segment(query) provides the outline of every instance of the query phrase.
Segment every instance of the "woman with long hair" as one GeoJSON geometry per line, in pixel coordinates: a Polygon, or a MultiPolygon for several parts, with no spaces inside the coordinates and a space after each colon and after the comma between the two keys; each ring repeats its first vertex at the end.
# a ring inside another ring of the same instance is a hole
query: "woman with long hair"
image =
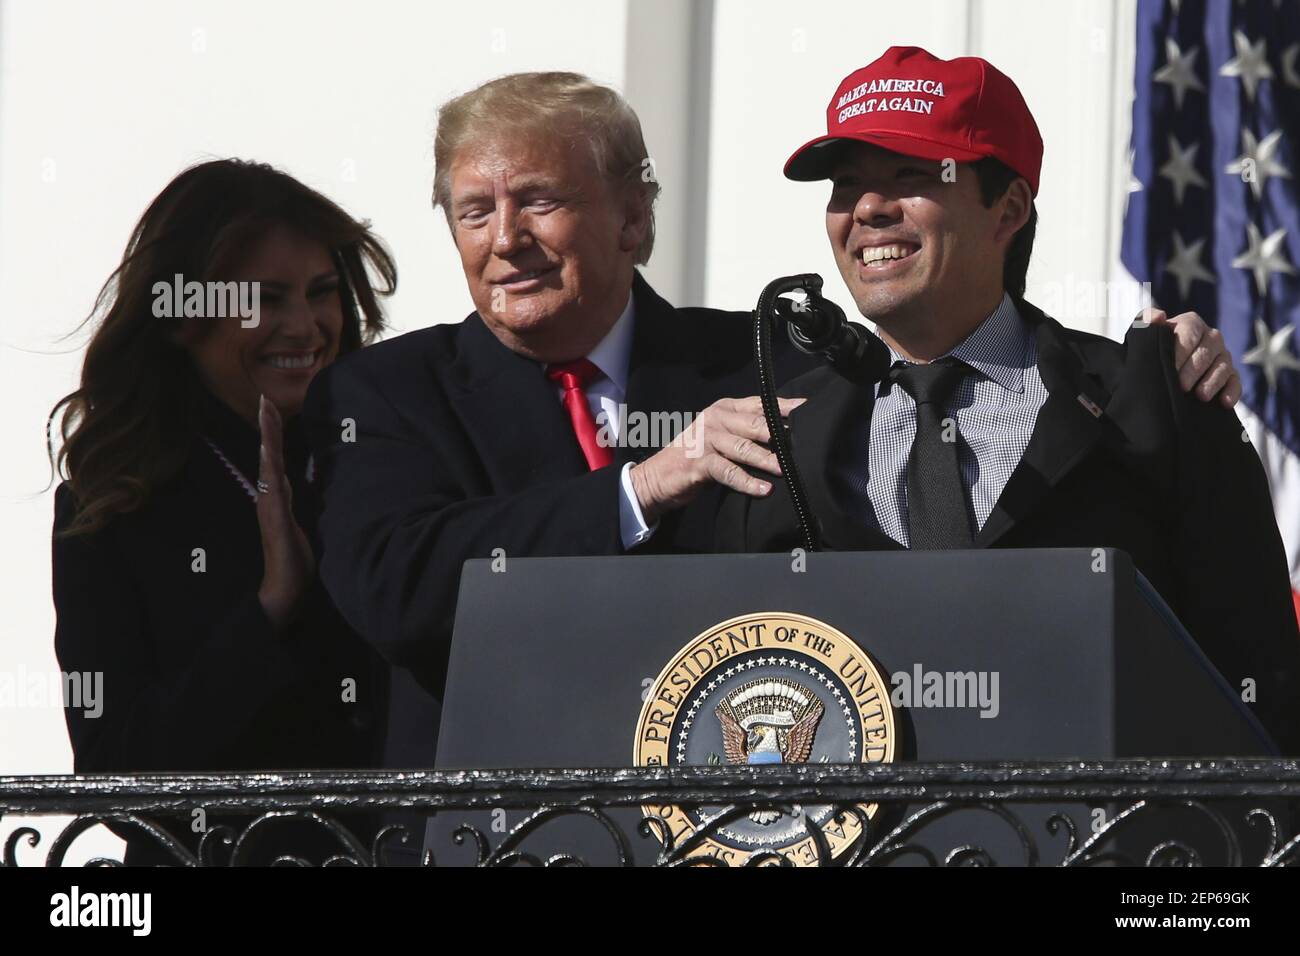
{"type": "MultiPolygon", "coordinates": [[[[395,289],[396,265],[376,235],[326,197],[268,165],[221,159],[185,169],[155,198],[136,225],[120,264],[97,298],[79,387],[54,406],[48,426],[62,437],[51,463],[63,480],[56,492],[53,553],[56,648],[62,671],[103,676],[99,713],[65,708],[77,772],[220,771],[376,766],[382,731],[386,674],[378,657],[345,625],[317,580],[311,545],[315,507],[307,448],[297,417],[313,375],[333,360],[373,339],[384,326],[378,297],[395,289]]],[[[129,841],[128,863],[157,857],[158,840],[129,841]]]]}

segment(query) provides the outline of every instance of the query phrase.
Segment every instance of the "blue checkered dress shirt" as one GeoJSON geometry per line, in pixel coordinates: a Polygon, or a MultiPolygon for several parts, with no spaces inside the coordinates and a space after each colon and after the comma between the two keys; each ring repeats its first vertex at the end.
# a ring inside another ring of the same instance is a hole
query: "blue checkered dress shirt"
{"type": "MultiPolygon", "coordinates": [[[[1037,369],[1036,332],[1024,322],[1009,295],[1005,294],[997,309],[949,354],[971,367],[947,404],[945,413],[956,420],[958,436],[958,459],[974,534],[982,527],[1025,451],[1047,392],[1037,369]]],[[[906,482],[907,463],[916,429],[916,404],[909,394],[885,380],[878,387],[870,428],[867,472],[861,470],[861,453],[851,453],[858,465],[850,465],[844,477],[856,501],[861,502],[867,522],[903,545],[909,546],[906,482]]],[[[904,360],[891,349],[895,365],[904,360]]]]}

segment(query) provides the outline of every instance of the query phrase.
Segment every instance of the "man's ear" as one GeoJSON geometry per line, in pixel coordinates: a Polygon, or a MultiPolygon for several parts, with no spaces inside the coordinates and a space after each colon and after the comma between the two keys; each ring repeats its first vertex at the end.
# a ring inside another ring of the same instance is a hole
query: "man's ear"
{"type": "Polygon", "coordinates": [[[621,251],[634,251],[640,247],[648,232],[650,215],[650,201],[645,192],[636,185],[630,185],[626,188],[623,205],[623,223],[620,233],[619,246],[621,251]]]}
{"type": "Polygon", "coordinates": [[[1010,242],[1011,238],[1027,223],[1033,203],[1033,195],[1027,180],[1018,177],[1008,186],[1007,190],[998,201],[997,205],[1000,211],[994,236],[994,240],[1010,242]]]}

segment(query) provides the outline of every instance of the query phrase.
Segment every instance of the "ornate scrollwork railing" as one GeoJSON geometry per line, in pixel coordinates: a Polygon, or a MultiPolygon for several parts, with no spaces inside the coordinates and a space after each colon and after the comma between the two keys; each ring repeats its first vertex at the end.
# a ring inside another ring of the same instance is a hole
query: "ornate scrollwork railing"
{"type": "MultiPolygon", "coordinates": [[[[967,764],[824,765],[435,772],[322,772],[0,777],[0,825],[13,816],[73,815],[46,843],[45,865],[64,866],[74,840],[103,823],[159,861],[181,866],[221,866],[263,862],[298,865],[390,866],[401,849],[422,864],[553,865],[599,864],[726,865],[727,854],[701,852],[725,829],[760,811],[774,811],[803,825],[809,862],[842,865],[1198,865],[1202,864],[1276,866],[1300,863],[1295,811],[1300,805],[1300,760],[1221,759],[967,764]],[[700,823],[692,832],[674,834],[663,817],[641,807],[686,807],[700,823]],[[424,817],[445,822],[442,838],[425,849],[424,817]],[[838,853],[832,837],[850,825],[863,836],[838,853]],[[195,834],[189,822],[199,813],[219,821],[195,834]],[[405,823],[385,822],[393,813],[405,814],[405,823]]],[[[23,819],[4,841],[0,865],[12,867],[46,840],[31,819],[23,819]]],[[[791,856],[762,847],[738,860],[748,865],[790,864],[791,856]]],[[[94,859],[89,865],[112,865],[117,861],[94,859]]]]}

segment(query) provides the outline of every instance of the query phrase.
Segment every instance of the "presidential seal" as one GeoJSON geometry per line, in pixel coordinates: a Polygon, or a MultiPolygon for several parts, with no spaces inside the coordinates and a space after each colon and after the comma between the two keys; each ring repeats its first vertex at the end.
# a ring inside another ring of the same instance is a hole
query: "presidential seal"
{"type": "MultiPolygon", "coordinates": [[[[821,621],[789,612],[762,612],[729,619],[698,635],[665,666],[647,695],[636,730],[633,762],[639,766],[736,765],[887,762],[894,758],[896,734],[888,683],[867,654],[842,632],[821,621]]],[[[646,806],[644,813],[663,822],[652,827],[676,847],[692,842],[687,859],[708,855],[732,865],[742,865],[756,854],[778,854],[798,865],[815,865],[818,859],[814,828],[823,836],[833,860],[854,844],[877,805],[861,804],[857,813],[836,814],[830,806],[794,806],[789,814],[765,809],[741,814],[731,807],[646,806]]]]}

